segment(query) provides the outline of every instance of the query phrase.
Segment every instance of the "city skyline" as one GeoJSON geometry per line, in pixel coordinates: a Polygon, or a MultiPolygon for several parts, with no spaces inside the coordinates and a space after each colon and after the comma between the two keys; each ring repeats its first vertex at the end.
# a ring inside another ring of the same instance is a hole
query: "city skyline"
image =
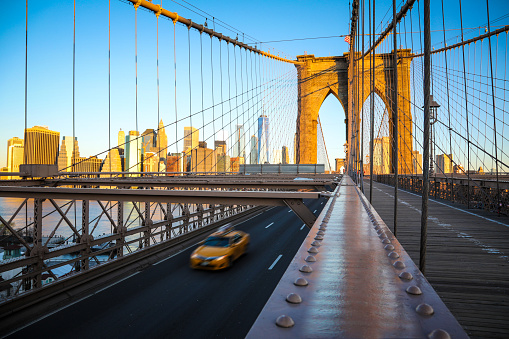
{"type": "MultiPolygon", "coordinates": [[[[164,124],[161,118],[157,129],[146,129],[143,133],[133,130],[128,131],[118,130],[118,145],[113,146],[109,151],[103,153],[103,158],[96,155],[80,156],[80,145],[77,137],[63,136],[60,141],[60,132],[50,130],[48,126],[35,126],[27,129],[25,134],[28,138],[28,154],[24,153],[25,146],[24,139],[15,136],[7,141],[7,167],[1,167],[2,171],[13,172],[19,172],[19,165],[26,163],[40,163],[57,165],[58,171],[71,172],[114,172],[118,171],[139,172],[165,172],[167,168],[167,159],[171,157],[173,162],[181,160],[172,158],[178,157],[191,156],[190,171],[228,171],[232,168],[236,168],[240,164],[249,163],[254,164],[258,163],[258,138],[253,134],[246,146],[243,125],[238,125],[234,136],[227,137],[236,139],[232,149],[228,149],[226,140],[214,140],[214,149],[208,149],[206,141],[199,141],[199,130],[191,126],[184,127],[184,143],[186,150],[180,153],[165,152],[168,147],[164,124]],[[25,156],[32,160],[25,163],[25,156]],[[202,159],[205,164],[201,165],[198,159],[202,159]],[[193,154],[191,151],[201,149],[193,154]],[[56,160],[52,163],[53,156],[56,160]]],[[[280,155],[270,159],[272,163],[290,163],[288,146],[283,145],[282,149],[273,149],[272,153],[280,155]]],[[[266,130],[258,132],[266,137],[266,130]]],[[[175,170],[175,163],[168,166],[175,170]]],[[[223,130],[218,132],[224,138],[223,130]]]]}

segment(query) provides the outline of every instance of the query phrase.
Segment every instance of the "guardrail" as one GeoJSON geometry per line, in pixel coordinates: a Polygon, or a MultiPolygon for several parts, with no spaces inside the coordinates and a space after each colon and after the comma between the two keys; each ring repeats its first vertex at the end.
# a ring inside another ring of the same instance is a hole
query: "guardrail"
{"type": "MultiPolygon", "coordinates": [[[[497,191],[497,184],[496,180],[485,178],[481,175],[468,179],[466,175],[455,174],[455,177],[437,176],[429,178],[430,185],[429,196],[438,199],[443,199],[462,204],[470,208],[482,209],[492,212],[509,215],[509,176],[506,181],[498,181],[499,188],[497,191]]],[[[422,194],[423,180],[421,175],[398,176],[398,186],[403,189],[420,194],[422,194]]],[[[374,175],[373,179],[378,182],[394,186],[394,175],[390,174],[374,175]]]]}

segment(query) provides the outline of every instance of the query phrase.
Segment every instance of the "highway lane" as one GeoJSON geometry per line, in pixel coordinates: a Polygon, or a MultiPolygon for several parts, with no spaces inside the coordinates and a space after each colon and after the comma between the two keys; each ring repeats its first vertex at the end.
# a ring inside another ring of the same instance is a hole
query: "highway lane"
{"type": "MultiPolygon", "coordinates": [[[[196,246],[189,248],[81,301],[28,326],[13,334],[13,338],[47,335],[56,338],[107,338],[116,337],[199,338],[210,337],[241,338],[245,336],[274,289],[308,232],[308,228],[286,207],[275,207],[235,227],[251,234],[251,242],[248,254],[236,261],[231,269],[215,272],[189,269],[189,256],[196,246]]],[[[304,202],[317,216],[325,205],[325,198],[304,202]]]]}

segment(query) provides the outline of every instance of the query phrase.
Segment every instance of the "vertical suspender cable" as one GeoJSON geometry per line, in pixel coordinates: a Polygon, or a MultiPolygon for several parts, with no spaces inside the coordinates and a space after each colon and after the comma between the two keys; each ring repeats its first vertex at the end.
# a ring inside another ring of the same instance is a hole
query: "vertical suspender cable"
{"type": "Polygon", "coordinates": [[[429,145],[430,123],[430,58],[431,54],[430,19],[430,0],[424,0],[424,83],[424,118],[423,163],[423,179],[421,225],[420,250],[419,267],[422,273],[425,274],[426,256],[427,230],[428,209],[429,191],[429,145]]]}
{"type": "MultiPolygon", "coordinates": [[[[191,128],[192,126],[192,93],[191,72],[191,55],[190,36],[190,32],[191,26],[188,26],[188,67],[189,87],[189,117],[190,122],[189,124],[191,128]]],[[[183,163],[184,159],[182,159],[183,163]]],[[[182,150],[185,151],[185,149],[182,150]]]]}
{"type": "MultiPolygon", "coordinates": [[[[236,120],[237,124],[235,124],[234,128],[235,134],[235,138],[234,136],[232,141],[233,145],[233,149],[232,147],[229,148],[232,148],[233,152],[232,156],[235,156],[238,152],[235,151],[235,147],[240,147],[237,145],[236,138],[238,131],[237,132],[238,116],[238,96],[237,75],[237,63],[235,47],[236,47],[235,44],[233,49],[234,59],[234,67],[235,87],[235,98],[236,102],[235,105],[236,115],[236,120]]],[[[239,156],[238,154],[237,157],[239,156]]]]}
{"type": "Polygon", "coordinates": [[[393,0],[393,67],[394,89],[394,101],[393,106],[394,108],[393,112],[394,136],[393,140],[394,144],[393,155],[394,177],[395,186],[394,187],[394,219],[393,232],[394,236],[397,236],[398,199],[398,183],[399,157],[399,133],[398,129],[399,123],[398,100],[399,100],[398,89],[398,72],[397,41],[397,30],[396,7],[396,0],[393,0]]]}
{"type": "MultiPolygon", "coordinates": [[[[159,33],[158,29],[159,17],[160,13],[156,11],[156,32],[157,30],[156,37],[156,57],[157,79],[157,126],[159,126],[160,118],[160,102],[159,79],[159,45],[158,41],[159,33]]],[[[160,136],[160,132],[158,127],[157,133],[152,136],[157,138],[156,144],[158,152],[157,157],[157,171],[160,172],[161,147],[160,136]]],[[[163,157],[166,159],[166,156],[163,157]]]]}
{"type": "Polygon", "coordinates": [[[359,108],[358,110],[359,102],[359,69],[358,65],[359,63],[356,59],[356,53],[359,49],[359,26],[360,25],[356,24],[355,41],[355,50],[352,57],[354,62],[354,101],[353,112],[354,130],[353,134],[354,148],[354,158],[355,180],[356,184],[359,185],[359,179],[358,181],[359,174],[358,143],[359,145],[358,134],[359,129],[358,125],[360,120],[359,117],[359,108]]]}
{"type": "MultiPolygon", "coordinates": [[[[28,41],[28,0],[26,0],[26,23],[25,46],[25,105],[24,128],[24,143],[26,146],[27,140],[27,85],[27,63],[28,41]]],[[[25,225],[28,225],[28,204],[25,204],[25,225]]],[[[27,165],[27,152],[23,152],[24,154],[24,159],[23,163],[27,165]]]]}
{"type": "MultiPolygon", "coordinates": [[[[357,118],[356,129],[356,159],[357,163],[356,168],[357,169],[356,174],[356,178],[358,186],[360,186],[360,173],[361,169],[360,146],[360,124],[362,120],[361,113],[361,109],[360,86],[361,86],[360,79],[360,73],[361,71],[359,66],[361,64],[357,59],[356,64],[356,80],[357,78],[356,91],[357,91],[356,96],[357,101],[356,106],[356,114],[357,118]]],[[[360,26],[361,25],[357,24],[357,33],[356,31],[357,37],[357,54],[361,49],[360,26]]]]}
{"type": "MultiPolygon", "coordinates": [[[[71,165],[71,171],[74,172],[75,154],[76,149],[75,130],[75,11],[76,7],[75,0],[74,0],[73,19],[73,137],[72,141],[73,145],[71,165]]],[[[74,219],[75,225],[77,225],[77,221],[76,200],[74,200],[74,219]]],[[[73,238],[74,240],[74,235],[73,238]]]]}
{"type": "MultiPolygon", "coordinates": [[[[241,94],[242,112],[242,130],[244,129],[245,123],[244,94],[243,68],[242,53],[242,48],[239,47],[240,69],[241,94]]],[[[237,139],[238,157],[241,158],[244,150],[240,147],[242,147],[241,140],[244,136],[237,127],[237,139]]],[[[239,162],[240,164],[240,160],[239,158],[239,162]]]]}
{"type": "MultiPolygon", "coordinates": [[[[212,108],[213,118],[212,122],[213,128],[213,140],[215,145],[216,136],[215,121],[215,115],[214,94],[214,81],[213,60],[213,37],[214,36],[210,35],[210,39],[211,44],[210,45],[211,50],[210,48],[211,76],[211,88],[212,108]]],[[[205,136],[203,136],[203,140],[205,140],[205,136]]],[[[214,148],[215,150],[215,146],[214,144],[214,148]]]]}
{"type": "MultiPolygon", "coordinates": [[[[202,133],[204,136],[205,132],[205,127],[204,106],[204,96],[203,75],[203,49],[202,36],[202,32],[200,32],[200,64],[201,84],[201,97],[202,117],[202,133]]],[[[195,132],[193,131],[192,130],[191,135],[195,132]]],[[[192,148],[192,143],[191,145],[191,150],[192,148]]]]}
{"type": "Polygon", "coordinates": [[[175,143],[176,151],[178,154],[178,126],[177,99],[177,71],[176,50],[176,25],[177,19],[173,20],[174,28],[174,38],[173,42],[174,52],[174,74],[175,78],[174,85],[174,95],[175,101],[174,99],[175,118],[175,122],[176,141],[175,143]]]}
{"type": "MultiPolygon", "coordinates": [[[[221,109],[221,124],[222,136],[221,136],[224,142],[224,111],[223,90],[223,83],[222,62],[222,40],[220,40],[219,47],[220,72],[220,87],[221,109]]],[[[224,156],[222,157],[223,161],[223,170],[226,171],[226,157],[224,156]]],[[[218,167],[216,164],[216,171],[219,172],[218,167]]],[[[214,144],[214,149],[216,149],[216,147],[214,144]]],[[[217,164],[217,160],[216,158],[216,162],[217,164]]],[[[225,148],[224,151],[226,151],[225,148]]]]}
{"type": "MultiPolygon", "coordinates": [[[[492,97],[493,113],[493,119],[494,139],[495,153],[496,175],[496,182],[497,208],[500,214],[501,206],[500,196],[499,177],[498,151],[497,140],[496,115],[495,98],[495,93],[494,84],[493,77],[494,79],[493,70],[492,52],[491,41],[491,35],[488,39],[489,41],[489,56],[490,60],[491,80],[492,97]]],[[[488,33],[491,32],[489,13],[489,2],[490,1],[486,0],[487,8],[488,33]]]]}
{"type": "Polygon", "coordinates": [[[136,131],[136,151],[135,149],[136,157],[136,163],[137,169],[136,167],[135,171],[139,171],[139,164],[141,160],[139,157],[140,156],[139,147],[139,142],[138,119],[138,86],[137,63],[137,11],[138,7],[139,6],[135,5],[135,78],[136,76],[135,85],[135,119],[136,127],[135,125],[136,131]]]}
{"type": "Polygon", "coordinates": [[[75,137],[75,19],[76,1],[74,0],[73,24],[73,139],[72,164],[72,171],[74,171],[75,155],[76,144],[75,137]]]}
{"type": "MultiPolygon", "coordinates": [[[[230,119],[229,126],[229,133],[228,135],[230,139],[232,135],[232,108],[231,103],[232,105],[231,88],[230,67],[230,59],[229,44],[227,41],[227,50],[228,54],[227,61],[227,66],[228,72],[227,70],[228,76],[228,89],[229,115],[230,119]]],[[[228,155],[228,147],[225,147],[225,156],[228,155]]],[[[226,171],[226,166],[225,169],[226,171]]]]}
{"type": "MultiPolygon", "coordinates": [[[[109,0],[109,11],[108,34],[108,137],[109,149],[111,153],[111,0],[109,0]]],[[[112,157],[110,152],[109,157],[109,171],[112,172],[112,157]]]]}
{"type": "MultiPolygon", "coordinates": [[[[28,0],[26,0],[26,24],[25,45],[25,107],[24,128],[24,142],[26,146],[27,140],[27,132],[26,134],[27,126],[27,63],[28,57],[27,59],[28,47],[28,0]]],[[[25,150],[24,155],[24,164],[27,164],[27,153],[25,150]]]]}
{"type": "MultiPolygon", "coordinates": [[[[447,58],[447,50],[445,50],[444,58],[445,60],[444,64],[445,66],[446,85],[447,97],[448,120],[450,155],[452,156],[452,138],[451,117],[450,106],[449,83],[448,65],[447,58]]],[[[442,9],[442,19],[443,27],[444,49],[446,46],[445,23],[445,15],[444,11],[443,0],[441,1],[442,9]]],[[[453,201],[454,174],[454,171],[451,171],[451,180],[450,193],[449,191],[450,196],[449,201],[453,201]]],[[[452,164],[452,159],[449,159],[451,166],[452,164]]]]}
{"type": "MultiPolygon", "coordinates": [[[[466,74],[465,63],[465,58],[464,45],[462,45],[463,65],[463,72],[465,100],[466,125],[467,139],[467,163],[466,167],[467,181],[467,209],[471,208],[470,207],[470,173],[469,169],[470,165],[470,146],[469,123],[468,105],[467,92],[466,74]]],[[[461,0],[459,0],[460,17],[461,33],[461,41],[464,42],[463,30],[462,15],[462,11],[461,0]]]]}
{"type": "Polygon", "coordinates": [[[363,160],[364,154],[364,97],[364,43],[365,45],[364,38],[364,30],[365,2],[366,1],[362,0],[362,54],[361,52],[362,58],[362,77],[361,100],[361,144],[360,151],[361,183],[361,190],[364,194],[364,158],[363,160]]]}
{"type": "MultiPolygon", "coordinates": [[[[369,197],[370,203],[372,203],[373,193],[373,164],[374,156],[373,158],[374,144],[374,103],[375,95],[374,97],[375,83],[375,48],[373,48],[371,52],[372,59],[371,62],[371,91],[370,89],[371,95],[370,105],[371,103],[370,112],[370,192],[369,197]]],[[[373,0],[372,19],[372,33],[370,37],[373,44],[375,40],[375,4],[376,0],[373,0]]]]}

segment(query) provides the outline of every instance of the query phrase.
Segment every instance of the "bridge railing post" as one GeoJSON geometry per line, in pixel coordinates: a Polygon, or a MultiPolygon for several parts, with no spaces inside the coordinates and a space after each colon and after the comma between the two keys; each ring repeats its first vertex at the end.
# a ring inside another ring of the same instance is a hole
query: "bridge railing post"
{"type": "Polygon", "coordinates": [[[86,245],[85,249],[82,250],[80,255],[82,257],[80,269],[87,270],[89,269],[89,255],[91,252],[91,242],[93,238],[89,233],[89,200],[82,200],[82,232],[81,236],[80,243],[86,245]]]}
{"type": "Polygon", "coordinates": [[[116,254],[117,258],[122,257],[123,255],[123,248],[125,241],[125,230],[123,214],[124,214],[124,202],[122,201],[118,201],[117,204],[117,227],[115,231],[118,235],[118,239],[116,241],[116,254]]]}

